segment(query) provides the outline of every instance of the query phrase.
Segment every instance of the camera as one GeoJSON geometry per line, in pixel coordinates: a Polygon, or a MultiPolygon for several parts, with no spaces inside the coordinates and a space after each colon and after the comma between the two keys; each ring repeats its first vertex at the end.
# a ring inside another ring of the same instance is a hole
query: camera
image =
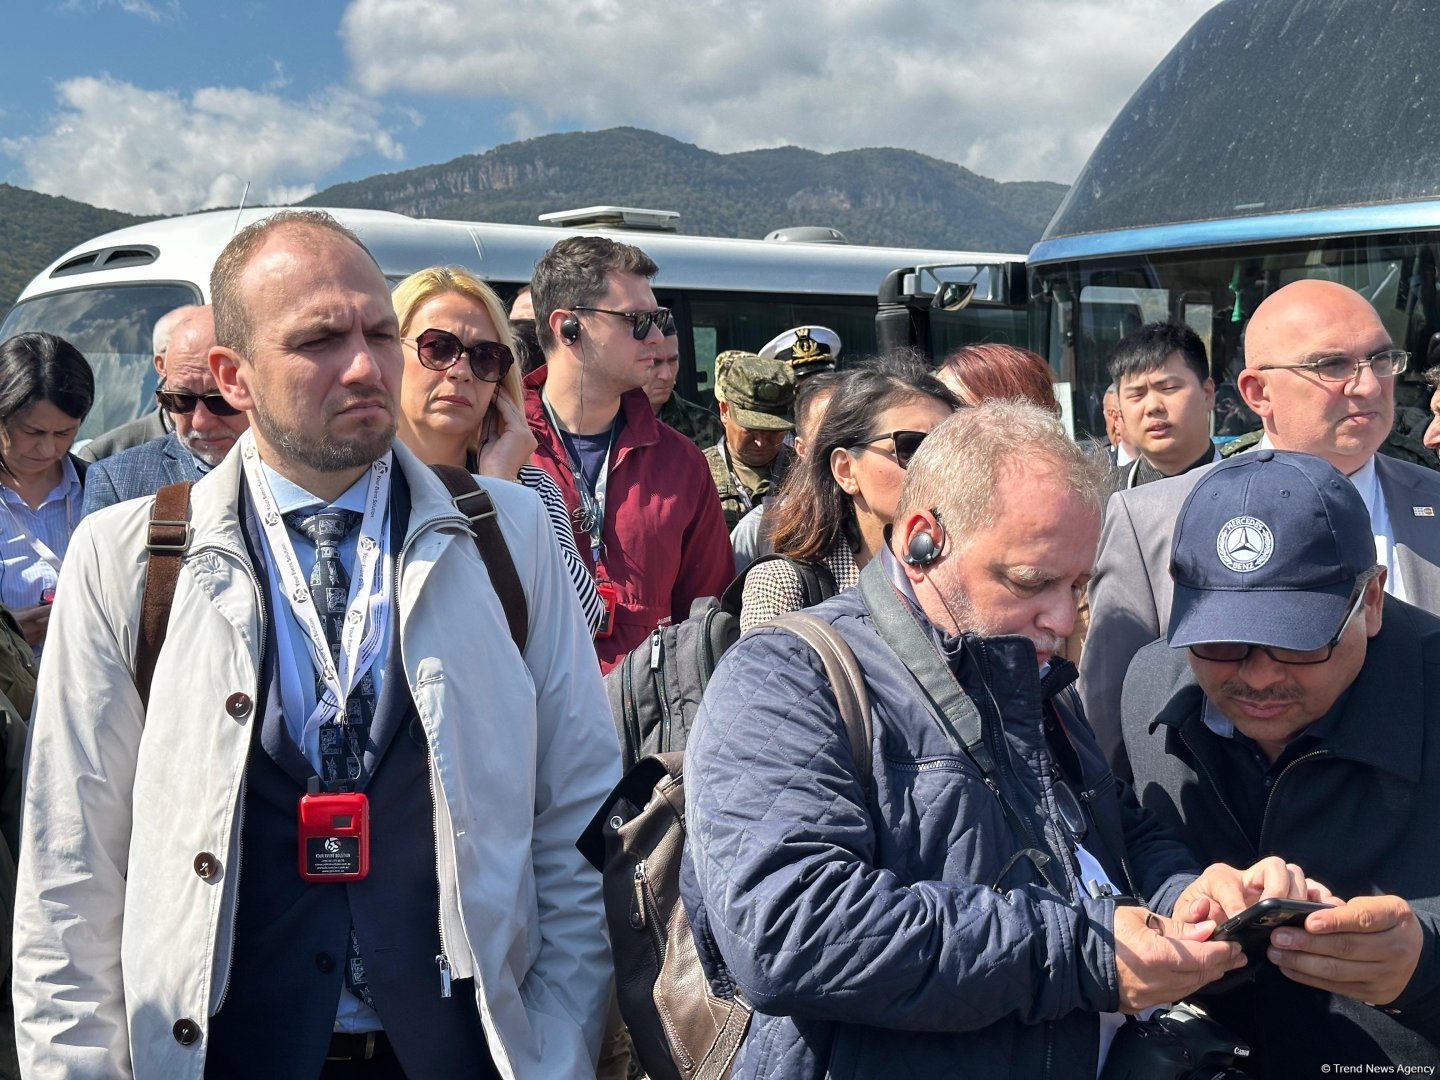
{"type": "Polygon", "coordinates": [[[1237,1066],[1251,1055],[1249,1047],[1227,1031],[1197,1005],[1180,1003],[1146,1021],[1130,1020],[1116,1033],[1099,1080],[1222,1080],[1226,1078],[1246,1078],[1250,1075],[1237,1066]]]}

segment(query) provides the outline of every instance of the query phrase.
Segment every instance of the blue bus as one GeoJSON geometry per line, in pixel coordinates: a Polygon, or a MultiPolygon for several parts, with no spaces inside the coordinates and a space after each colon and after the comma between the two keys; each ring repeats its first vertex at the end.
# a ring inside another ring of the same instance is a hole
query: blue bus
{"type": "Polygon", "coordinates": [[[1189,323],[1208,344],[1217,392],[1215,432],[1230,436],[1259,426],[1234,391],[1247,320],[1267,294],[1299,278],[1327,278],[1357,289],[1375,304],[1397,344],[1414,354],[1409,371],[1396,387],[1398,427],[1423,426],[1424,371],[1440,362],[1440,63],[1440,10],[1424,0],[1226,0],[1203,16],[1139,88],[1108,129],[1027,261],[1030,342],[1070,386],[1077,434],[1104,434],[1100,400],[1109,381],[1105,360],[1121,337],[1146,321],[1172,319],[1189,323]]]}

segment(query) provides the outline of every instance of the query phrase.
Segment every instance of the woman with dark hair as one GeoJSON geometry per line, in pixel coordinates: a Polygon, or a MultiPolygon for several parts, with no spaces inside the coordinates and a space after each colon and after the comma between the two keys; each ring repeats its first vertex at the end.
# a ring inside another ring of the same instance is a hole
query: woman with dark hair
{"type": "MultiPolygon", "coordinates": [[[[842,373],[806,456],[792,465],[772,508],[766,510],[767,527],[776,552],[827,571],[839,590],[855,585],[860,571],[884,544],[884,529],[893,522],[906,466],[925,436],[962,403],[920,363],[907,357],[866,360],[842,373]]],[[[756,564],[745,579],[740,623],[743,631],[782,612],[801,608],[806,594],[798,571],[781,559],[756,564]]]]}
{"type": "Polygon", "coordinates": [[[0,342],[0,534],[0,602],[13,613],[38,659],[45,635],[60,568],[72,531],[81,517],[84,464],[68,453],[94,398],[92,370],[82,354],[69,342],[48,333],[23,333],[0,342]]]}
{"type": "Polygon", "coordinates": [[[1016,399],[1029,402],[1059,415],[1061,411],[1053,389],[1053,376],[1050,366],[1043,358],[1027,349],[1000,343],[980,343],[961,347],[946,355],[935,375],[959,397],[964,404],[973,405],[985,400],[1000,399],[1016,399]]]}

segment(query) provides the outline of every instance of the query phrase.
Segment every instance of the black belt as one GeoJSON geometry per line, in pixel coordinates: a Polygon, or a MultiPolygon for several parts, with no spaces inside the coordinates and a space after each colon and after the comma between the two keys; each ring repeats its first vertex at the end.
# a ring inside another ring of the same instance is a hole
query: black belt
{"type": "Polygon", "coordinates": [[[360,1033],[333,1033],[325,1061],[357,1061],[394,1058],[394,1054],[388,1039],[383,1030],[360,1033]]]}

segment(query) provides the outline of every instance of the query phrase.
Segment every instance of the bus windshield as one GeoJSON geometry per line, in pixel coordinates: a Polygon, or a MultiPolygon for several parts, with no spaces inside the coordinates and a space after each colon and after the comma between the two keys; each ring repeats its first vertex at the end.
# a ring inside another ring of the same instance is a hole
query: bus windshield
{"type": "Polygon", "coordinates": [[[1284,244],[1249,245],[1058,262],[1033,269],[1032,302],[1041,305],[1039,322],[1046,326],[1049,357],[1075,389],[1076,432],[1104,436],[1101,396],[1110,381],[1105,362],[1122,337],[1146,323],[1169,319],[1188,323],[1206,343],[1217,391],[1214,434],[1224,439],[1259,427],[1259,420],[1242,404],[1235,387],[1235,376],[1243,366],[1242,331],[1263,298],[1295,280],[1320,277],[1358,290],[1376,307],[1397,347],[1409,350],[1415,359],[1396,387],[1396,406],[1417,410],[1412,419],[1419,424],[1427,395],[1420,374],[1436,362],[1430,355],[1432,334],[1440,328],[1437,264],[1440,259],[1440,234],[1429,233],[1331,238],[1284,244]]]}
{"type": "Polygon", "coordinates": [[[95,375],[95,397],[93,406],[78,434],[78,440],[90,439],[155,407],[153,393],[158,379],[152,363],[152,330],[158,317],[179,306],[201,302],[192,287],[176,284],[145,284],[82,288],[36,297],[14,306],[0,326],[0,341],[18,333],[65,327],[65,338],[85,356],[95,375]]]}

